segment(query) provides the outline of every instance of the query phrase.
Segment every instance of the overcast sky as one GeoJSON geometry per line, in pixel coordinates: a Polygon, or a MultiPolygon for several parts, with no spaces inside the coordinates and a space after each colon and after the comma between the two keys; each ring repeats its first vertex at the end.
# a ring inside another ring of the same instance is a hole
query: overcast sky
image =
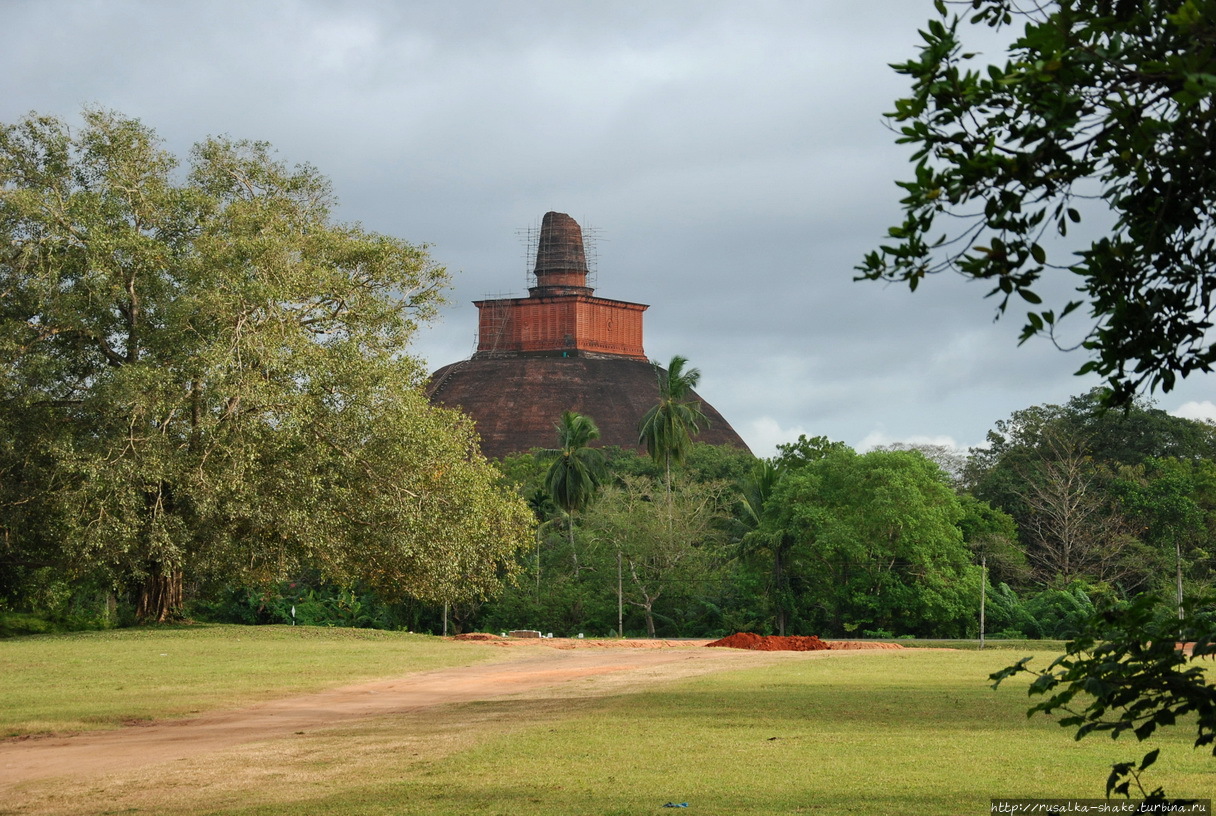
{"type": "MultiPolygon", "coordinates": [[[[941,276],[911,295],[905,287],[853,282],[853,268],[899,218],[897,178],[908,177],[908,149],[897,145],[882,116],[907,86],[887,65],[915,55],[918,28],[932,15],[932,0],[661,0],[457,0],[221,2],[0,0],[0,121],[12,123],[31,110],[76,120],[83,105],[103,106],[145,121],[179,154],[209,134],[268,140],[288,163],[310,162],[331,178],[342,203],[338,218],[424,244],[455,277],[440,323],[423,329],[414,348],[433,368],[468,357],[475,349],[476,309],[469,302],[489,294],[527,293],[524,231],[549,210],[564,211],[597,234],[597,295],[647,304],[645,350],[661,362],[681,353],[703,372],[699,390],[761,456],[804,432],[863,447],[900,440],[977,445],[996,421],[1030,405],[1062,402],[1098,383],[1071,375],[1086,360],[1036,340],[1018,348],[1019,314],[996,322],[984,287],[941,276]]],[[[1157,403],[1168,411],[1216,418],[1216,380],[1192,377],[1157,403]]]]}

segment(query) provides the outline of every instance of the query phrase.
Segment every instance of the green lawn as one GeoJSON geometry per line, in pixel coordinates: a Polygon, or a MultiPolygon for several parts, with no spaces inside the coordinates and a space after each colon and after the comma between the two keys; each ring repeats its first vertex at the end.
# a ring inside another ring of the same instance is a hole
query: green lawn
{"type": "MultiPolygon", "coordinates": [[[[986,813],[991,797],[1101,797],[1110,762],[1140,756],[1148,747],[1099,739],[1078,743],[1046,717],[1027,721],[1024,687],[987,688],[986,675],[1021,653],[907,651],[790,663],[774,668],[699,678],[672,688],[569,706],[541,723],[481,743],[422,770],[372,788],[362,788],[356,801],[342,794],[306,803],[232,811],[285,814],[298,806],[317,813],[657,813],[664,802],[687,802],[691,812],[721,814],[986,813]]],[[[1180,794],[1209,795],[1216,789],[1216,763],[1180,737],[1165,741],[1161,771],[1152,780],[1180,794]]]]}
{"type": "MultiPolygon", "coordinates": [[[[1078,742],[1047,718],[1026,719],[1025,683],[990,690],[986,675],[1028,653],[1024,650],[938,651],[917,649],[824,657],[800,656],[763,669],[727,672],[649,686],[634,693],[582,698],[546,692],[507,700],[421,710],[235,749],[181,763],[73,785],[38,783],[24,790],[16,813],[351,814],[792,814],[986,814],[991,797],[1101,797],[1110,762],[1140,757],[1149,746],[1097,737],[1078,742]],[[664,809],[666,802],[688,803],[688,810],[664,809]]],[[[190,678],[221,639],[262,644],[241,656],[228,651],[229,670],[263,671],[266,646],[283,651],[274,673],[330,673],[336,651],[367,665],[377,649],[396,654],[383,665],[415,665],[450,651],[452,663],[503,651],[427,639],[318,630],[316,636],[280,631],[260,640],[259,630],[210,629],[173,634],[190,678]]],[[[1150,780],[1177,795],[1210,796],[1216,789],[1216,760],[1200,751],[1181,732],[1155,744],[1165,748],[1150,780]]],[[[41,645],[61,656],[84,646],[92,662],[145,643],[165,652],[166,636],[122,632],[103,639],[50,638],[41,645]]],[[[178,668],[149,652],[167,687],[177,687],[178,668]]],[[[6,667],[15,665],[10,643],[0,643],[6,667]]]]}
{"type": "Polygon", "coordinates": [[[110,728],[132,721],[181,716],[412,671],[432,669],[503,657],[490,650],[427,636],[371,630],[281,626],[247,627],[224,625],[194,625],[186,627],[157,627],[0,639],[0,736],[110,728]]]}

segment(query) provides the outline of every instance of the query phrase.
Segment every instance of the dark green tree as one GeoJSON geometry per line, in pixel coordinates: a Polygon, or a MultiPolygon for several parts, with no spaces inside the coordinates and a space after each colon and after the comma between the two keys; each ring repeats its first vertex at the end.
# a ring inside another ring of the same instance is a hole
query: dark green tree
{"type": "Polygon", "coordinates": [[[809,438],[802,434],[794,443],[782,443],[777,446],[778,453],[777,464],[781,470],[795,470],[823,459],[830,455],[837,453],[856,453],[843,442],[830,440],[822,435],[809,438]]]}
{"type": "Polygon", "coordinates": [[[1002,583],[1023,584],[1029,577],[1030,572],[1025,553],[1018,541],[1016,522],[1010,515],[967,493],[958,496],[963,513],[958,525],[963,535],[963,539],[973,554],[973,558],[977,563],[982,560],[988,570],[992,584],[1002,583]]]}
{"type": "Polygon", "coordinates": [[[941,468],[918,454],[907,452],[872,452],[861,456],[844,447],[782,476],[771,499],[776,515],[769,522],[774,533],[780,528],[798,543],[791,556],[797,560],[803,622],[834,634],[871,631],[932,636],[962,636],[973,629],[979,603],[980,569],[974,566],[958,525],[964,513],[941,468]]]}
{"type": "Polygon", "coordinates": [[[1019,410],[989,433],[986,447],[973,450],[965,476],[973,495],[1012,515],[1017,522],[1019,538],[1043,582],[1081,580],[1116,582],[1127,592],[1155,586],[1162,567],[1175,562],[1172,543],[1163,556],[1164,539],[1153,535],[1154,527],[1132,517],[1132,498],[1147,495],[1139,488],[1132,491],[1127,482],[1134,471],[1142,481],[1165,473],[1159,469],[1144,470],[1145,463],[1157,460],[1197,463],[1208,462],[1216,452],[1216,426],[1172,416],[1138,399],[1122,410],[1106,410],[1098,392],[1090,392],[1060,405],[1045,405],[1019,410]]]}
{"type": "Polygon", "coordinates": [[[1113,401],[1123,405],[1145,386],[1170,391],[1178,377],[1212,370],[1216,355],[1212,332],[1216,289],[1216,0],[1166,0],[1032,3],[1015,0],[935,1],[939,17],[927,23],[919,56],[893,67],[912,80],[912,91],[888,114],[902,143],[913,146],[914,177],[902,183],[904,222],[888,230],[890,241],[868,255],[858,269],[862,278],[905,282],[914,290],[927,276],[948,270],[989,284],[1002,314],[1017,298],[1029,305],[1021,340],[1044,333],[1061,345],[1056,331],[1067,315],[1089,313],[1077,344],[1090,356],[1077,373],[1097,372],[1107,380],[1113,401]],[[964,43],[966,26],[950,7],[971,15],[968,22],[998,28],[1023,24],[1003,63],[987,63],[964,43]],[[1094,222],[1098,236],[1081,245],[1067,236],[1083,219],[1094,222]],[[1057,303],[1045,302],[1046,290],[1080,292],[1057,303]],[[1070,276],[1067,286],[1045,286],[1045,277],[1070,276]]]}
{"type": "Polygon", "coordinates": [[[1138,526],[1138,534],[1157,554],[1162,566],[1156,573],[1157,581],[1153,589],[1163,596],[1173,595],[1181,618],[1184,600],[1188,595],[1183,585],[1191,584],[1191,596],[1199,594],[1199,588],[1211,586],[1212,564],[1209,519],[1214,511],[1209,504],[1212,498],[1204,495],[1203,484],[1216,476],[1216,464],[1209,460],[1150,459],[1138,466],[1121,468],[1112,483],[1112,491],[1132,522],[1138,526]]]}
{"type": "Polygon", "coordinates": [[[773,498],[783,472],[770,460],[758,460],[749,476],[741,482],[738,519],[744,530],[740,543],[743,556],[753,558],[767,556],[771,559],[768,593],[777,634],[785,636],[791,602],[790,582],[787,573],[787,561],[797,540],[784,525],[773,522],[779,515],[773,498]]]}
{"type": "Polygon", "coordinates": [[[778,457],[772,460],[758,460],[745,478],[739,480],[740,492],[738,520],[743,530],[740,540],[741,552],[747,560],[769,559],[767,593],[775,631],[784,637],[795,602],[795,593],[790,576],[790,563],[798,540],[787,524],[788,516],[775,498],[781,480],[787,475],[835,453],[854,452],[843,443],[833,441],[821,436],[811,438],[801,435],[795,442],[778,444],[778,457]]]}

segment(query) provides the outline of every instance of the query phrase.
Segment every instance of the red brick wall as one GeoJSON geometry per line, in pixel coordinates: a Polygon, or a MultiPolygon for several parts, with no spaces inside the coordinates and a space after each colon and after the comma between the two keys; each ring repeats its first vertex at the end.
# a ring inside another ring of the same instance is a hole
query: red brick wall
{"type": "Polygon", "coordinates": [[[585,296],[562,296],[550,298],[540,297],[475,302],[479,310],[479,351],[541,352],[546,351],[582,351],[620,355],[646,359],[642,343],[642,319],[645,305],[585,296]]]}

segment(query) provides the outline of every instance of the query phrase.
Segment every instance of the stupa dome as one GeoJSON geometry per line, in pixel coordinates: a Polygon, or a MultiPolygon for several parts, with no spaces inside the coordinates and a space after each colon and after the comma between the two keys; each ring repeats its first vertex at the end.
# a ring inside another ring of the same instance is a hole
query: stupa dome
{"type": "MultiPolygon", "coordinates": [[[[602,432],[597,444],[638,450],[638,426],[643,415],[659,400],[659,376],[667,373],[648,360],[643,349],[642,317],[647,305],[596,297],[587,282],[588,269],[581,228],[568,214],[548,212],[541,223],[534,270],[536,285],[529,288],[529,297],[476,301],[479,312],[478,350],[471,358],[439,368],[431,377],[427,393],[432,402],[463,410],[474,419],[485,455],[492,458],[555,445],[555,422],[569,409],[590,416],[602,432]]],[[[717,410],[693,393],[711,424],[696,436],[695,441],[748,448],[717,410]]]]}

